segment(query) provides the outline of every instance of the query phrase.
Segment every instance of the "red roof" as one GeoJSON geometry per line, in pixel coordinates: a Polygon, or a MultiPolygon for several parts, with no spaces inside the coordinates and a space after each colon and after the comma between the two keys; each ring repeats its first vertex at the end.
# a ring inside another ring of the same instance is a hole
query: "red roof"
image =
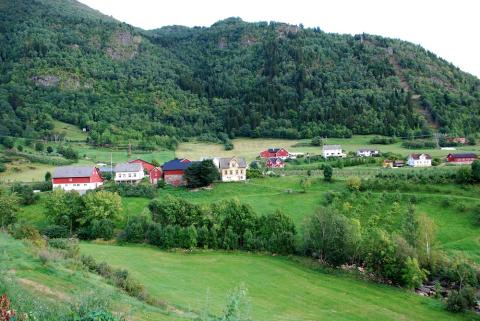
{"type": "Polygon", "coordinates": [[[154,166],[153,164],[148,162],[141,159],[136,159],[128,162],[129,163],[139,163],[143,165],[143,167],[147,172],[148,173],[155,168],[155,164],[154,166]]]}

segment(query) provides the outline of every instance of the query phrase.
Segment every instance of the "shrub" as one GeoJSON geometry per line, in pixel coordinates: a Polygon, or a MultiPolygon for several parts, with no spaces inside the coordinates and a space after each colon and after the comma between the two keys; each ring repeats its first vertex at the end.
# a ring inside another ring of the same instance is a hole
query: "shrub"
{"type": "Polygon", "coordinates": [[[451,291],[447,299],[446,303],[446,307],[448,311],[455,312],[462,312],[468,309],[475,307],[476,303],[475,292],[474,288],[470,287],[466,287],[459,290],[455,290],[451,291]]]}
{"type": "Polygon", "coordinates": [[[356,176],[352,176],[347,179],[347,188],[351,191],[359,191],[361,188],[361,182],[360,178],[356,176]]]}
{"type": "Polygon", "coordinates": [[[110,278],[113,272],[113,270],[111,266],[108,263],[104,262],[100,262],[96,267],[96,272],[100,275],[106,278],[110,278]]]}
{"type": "Polygon", "coordinates": [[[420,267],[417,259],[415,258],[408,257],[405,263],[405,267],[402,271],[402,278],[406,287],[410,289],[414,289],[420,287],[427,277],[427,271],[421,268],[420,267]]]}
{"type": "Polygon", "coordinates": [[[101,238],[105,240],[111,240],[114,236],[114,223],[109,219],[103,219],[99,220],[96,220],[92,221],[90,229],[90,238],[95,239],[101,238]]]}
{"type": "Polygon", "coordinates": [[[12,192],[16,193],[19,198],[22,205],[29,205],[33,204],[40,199],[39,195],[34,193],[32,187],[28,185],[18,183],[14,183],[11,188],[12,192]]]}
{"type": "Polygon", "coordinates": [[[45,265],[51,260],[50,253],[48,250],[44,249],[38,253],[38,255],[39,259],[42,264],[45,265]]]}
{"type": "Polygon", "coordinates": [[[48,245],[52,248],[58,249],[63,251],[63,252],[66,256],[71,258],[78,257],[80,250],[79,246],[78,241],[77,239],[72,239],[59,238],[55,239],[51,239],[48,241],[48,245]]]}
{"type": "Polygon", "coordinates": [[[26,239],[32,242],[32,244],[38,247],[44,247],[45,245],[45,241],[40,234],[38,230],[34,226],[27,224],[15,224],[12,229],[12,236],[17,239],[26,239]]]}
{"type": "Polygon", "coordinates": [[[97,264],[94,258],[90,255],[81,255],[80,258],[81,263],[89,270],[92,271],[96,271],[97,268],[97,264]]]}
{"type": "Polygon", "coordinates": [[[250,168],[246,170],[246,177],[247,179],[258,178],[262,178],[263,176],[263,175],[260,169],[252,168],[250,168]]]}
{"type": "Polygon", "coordinates": [[[330,182],[332,181],[333,174],[333,170],[331,166],[329,165],[325,165],[323,169],[324,179],[325,181],[330,182]]]}
{"type": "Polygon", "coordinates": [[[69,232],[67,228],[65,226],[55,225],[50,225],[48,226],[43,228],[41,231],[42,234],[49,238],[65,238],[69,236],[69,232]]]}

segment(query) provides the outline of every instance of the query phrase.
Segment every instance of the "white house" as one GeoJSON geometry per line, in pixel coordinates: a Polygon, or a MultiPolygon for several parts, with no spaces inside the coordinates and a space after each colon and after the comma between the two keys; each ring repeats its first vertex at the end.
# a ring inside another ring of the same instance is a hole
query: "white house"
{"type": "Polygon", "coordinates": [[[64,166],[55,168],[52,178],[52,185],[53,189],[59,188],[68,191],[76,191],[82,194],[89,190],[95,189],[103,184],[103,179],[98,168],[91,166],[64,166]]]}
{"type": "Polygon", "coordinates": [[[246,176],[247,164],[244,158],[234,157],[229,158],[214,158],[213,161],[219,170],[222,181],[226,182],[235,181],[246,181],[246,176]]]}
{"type": "Polygon", "coordinates": [[[409,166],[416,167],[428,167],[432,166],[432,159],[430,155],[428,154],[418,154],[414,153],[409,155],[408,160],[407,162],[409,166]]]}
{"type": "Polygon", "coordinates": [[[342,151],[341,145],[323,145],[322,151],[323,155],[324,158],[333,157],[344,157],[345,155],[342,151]]]}
{"type": "Polygon", "coordinates": [[[138,183],[145,177],[143,165],[140,163],[122,163],[116,165],[114,169],[115,175],[114,181],[117,183],[138,183]]]}
{"type": "Polygon", "coordinates": [[[370,149],[358,149],[357,152],[357,156],[364,157],[370,157],[379,155],[379,151],[378,150],[370,149]]]}

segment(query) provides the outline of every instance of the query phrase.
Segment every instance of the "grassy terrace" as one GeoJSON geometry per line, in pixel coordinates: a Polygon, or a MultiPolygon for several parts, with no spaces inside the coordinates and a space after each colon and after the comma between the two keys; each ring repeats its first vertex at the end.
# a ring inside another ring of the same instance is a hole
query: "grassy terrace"
{"type": "Polygon", "coordinates": [[[335,275],[319,272],[285,258],[241,253],[206,252],[191,254],[164,252],[147,246],[115,246],[84,243],[81,247],[81,252],[92,255],[97,259],[106,261],[114,266],[127,268],[142,282],[151,293],[182,309],[198,311],[209,305],[212,312],[221,313],[225,300],[225,294],[241,283],[248,289],[251,302],[251,314],[254,320],[289,320],[398,320],[476,320],[473,315],[454,315],[442,310],[440,302],[418,296],[401,289],[361,281],[345,275],[335,275]]]}

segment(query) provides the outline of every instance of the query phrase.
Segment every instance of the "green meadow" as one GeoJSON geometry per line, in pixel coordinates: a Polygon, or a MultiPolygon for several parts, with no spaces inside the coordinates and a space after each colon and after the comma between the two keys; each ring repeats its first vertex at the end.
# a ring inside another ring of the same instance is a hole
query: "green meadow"
{"type": "Polygon", "coordinates": [[[225,301],[225,293],[240,285],[248,289],[250,301],[250,312],[253,319],[265,321],[276,320],[295,321],[320,320],[447,320],[476,320],[472,314],[454,315],[443,310],[441,303],[433,299],[424,298],[402,289],[362,281],[348,275],[324,273],[287,258],[243,253],[204,252],[194,253],[182,253],[166,252],[147,246],[119,246],[84,243],[80,245],[82,253],[90,254],[100,261],[104,260],[113,266],[127,268],[153,294],[182,309],[200,311],[207,305],[210,311],[217,314],[221,312],[225,301]]]}

